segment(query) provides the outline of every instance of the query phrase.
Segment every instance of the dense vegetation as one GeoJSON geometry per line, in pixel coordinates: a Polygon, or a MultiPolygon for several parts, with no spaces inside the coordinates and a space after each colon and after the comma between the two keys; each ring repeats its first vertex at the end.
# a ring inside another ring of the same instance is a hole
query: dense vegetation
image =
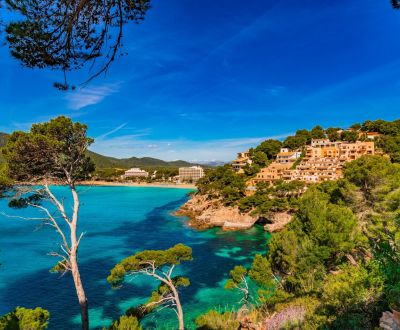
{"type": "Polygon", "coordinates": [[[41,308],[29,309],[18,307],[15,310],[5,315],[0,317],[0,329],[5,330],[44,330],[48,328],[49,312],[41,308]]]}
{"type": "Polygon", "coordinates": [[[336,182],[327,182],[310,188],[299,201],[299,208],[294,220],[282,231],[274,235],[268,246],[269,251],[267,257],[257,257],[265,259],[265,274],[274,274],[277,290],[264,301],[269,310],[277,312],[295,306],[302,306],[306,309],[303,324],[304,329],[326,328],[339,329],[372,329],[378,326],[381,313],[389,308],[400,309],[400,269],[398,265],[400,254],[399,217],[400,213],[400,166],[380,156],[365,156],[347,165],[343,179],[336,182]]]}
{"type": "MultiPolygon", "coordinates": [[[[365,156],[346,165],[344,178],[335,182],[331,181],[312,186],[297,202],[297,211],[293,221],[282,231],[274,234],[268,245],[265,255],[257,255],[251,268],[247,270],[241,266],[234,267],[226,288],[237,288],[243,290],[243,281],[253,282],[259,288],[257,296],[245,301],[257,301],[261,303],[252,314],[254,323],[264,320],[264,325],[275,326],[280,329],[299,326],[303,329],[373,329],[379,327],[379,320],[383,312],[391,309],[400,310],[400,166],[381,156],[365,156]]],[[[198,325],[210,329],[237,329],[237,324],[228,325],[232,315],[212,311],[198,318],[198,325]],[[224,323],[226,327],[217,327],[218,323],[224,323]]]]}

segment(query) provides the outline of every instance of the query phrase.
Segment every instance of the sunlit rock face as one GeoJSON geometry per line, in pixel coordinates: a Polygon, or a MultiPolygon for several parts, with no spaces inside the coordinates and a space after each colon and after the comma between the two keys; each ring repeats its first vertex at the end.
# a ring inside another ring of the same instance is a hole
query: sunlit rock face
{"type": "Polygon", "coordinates": [[[215,227],[220,227],[224,230],[237,230],[250,228],[260,219],[256,216],[253,216],[248,213],[244,213],[240,212],[239,208],[235,206],[233,207],[229,206],[229,207],[224,206],[220,200],[210,199],[206,196],[200,195],[194,195],[192,199],[185,203],[177,213],[177,215],[184,215],[190,217],[190,225],[199,229],[205,229],[215,227]]]}
{"type": "Polygon", "coordinates": [[[275,232],[282,229],[292,220],[293,216],[290,212],[273,212],[265,219],[255,215],[252,215],[251,212],[245,213],[241,212],[237,206],[224,206],[221,200],[217,199],[211,199],[203,195],[194,195],[189,201],[184,204],[176,214],[187,216],[191,219],[189,223],[192,227],[199,229],[206,229],[216,227],[220,227],[224,230],[239,230],[251,228],[256,223],[266,223],[264,229],[269,232],[275,232]]]}

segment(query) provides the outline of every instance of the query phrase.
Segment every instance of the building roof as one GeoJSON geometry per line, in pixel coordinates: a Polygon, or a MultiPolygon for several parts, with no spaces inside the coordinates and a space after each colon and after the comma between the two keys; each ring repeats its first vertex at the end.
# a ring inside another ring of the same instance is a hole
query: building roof
{"type": "Polygon", "coordinates": [[[296,152],[292,151],[290,152],[281,152],[276,155],[278,156],[290,156],[296,154],[296,152]]]}

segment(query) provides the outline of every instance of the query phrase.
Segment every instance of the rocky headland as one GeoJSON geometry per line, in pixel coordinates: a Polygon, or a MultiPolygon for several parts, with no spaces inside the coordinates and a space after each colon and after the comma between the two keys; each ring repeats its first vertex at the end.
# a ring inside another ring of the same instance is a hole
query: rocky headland
{"type": "Polygon", "coordinates": [[[189,225],[197,229],[203,230],[215,227],[220,227],[224,230],[242,230],[251,228],[254,224],[259,223],[264,224],[264,229],[269,232],[273,232],[281,230],[284,226],[290,222],[293,216],[288,212],[279,212],[271,213],[267,218],[252,214],[252,212],[243,212],[236,206],[225,206],[220,199],[213,199],[206,195],[194,194],[192,198],[181,207],[175,214],[179,216],[187,216],[189,219],[189,225]]]}

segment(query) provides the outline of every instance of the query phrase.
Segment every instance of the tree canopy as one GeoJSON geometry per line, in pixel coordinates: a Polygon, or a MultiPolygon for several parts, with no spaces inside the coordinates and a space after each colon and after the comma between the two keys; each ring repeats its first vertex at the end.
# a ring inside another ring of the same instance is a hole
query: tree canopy
{"type": "Polygon", "coordinates": [[[124,279],[125,275],[129,274],[129,272],[138,271],[149,267],[149,261],[153,262],[155,267],[159,267],[177,265],[184,261],[188,261],[192,260],[192,249],[182,244],[178,244],[173,247],[166,250],[148,250],[139,252],[134,255],[124,259],[113,268],[110,274],[107,278],[108,282],[114,285],[120,285],[124,279]]]}
{"type": "Polygon", "coordinates": [[[49,317],[50,315],[48,311],[38,307],[34,309],[28,309],[21,307],[17,307],[15,310],[5,315],[0,317],[0,329],[7,330],[43,330],[47,329],[49,322],[49,317]]]}
{"type": "Polygon", "coordinates": [[[150,299],[144,304],[127,312],[127,316],[132,316],[140,318],[149,313],[160,306],[171,307],[175,310],[179,324],[179,330],[184,330],[184,320],[183,311],[178,292],[178,287],[186,287],[190,285],[189,279],[181,276],[172,277],[174,267],[184,261],[188,261],[192,260],[192,249],[184,244],[178,244],[166,250],[147,250],[143,251],[124,259],[113,268],[107,279],[114,287],[121,285],[126,275],[140,274],[152,277],[160,282],[158,288],[152,292],[150,299]]]}
{"type": "Polygon", "coordinates": [[[29,132],[17,131],[11,134],[5,146],[2,151],[7,163],[9,176],[15,180],[24,181],[34,181],[44,179],[50,179],[61,180],[69,183],[73,183],[77,180],[86,178],[94,169],[94,165],[86,153],[88,147],[94,140],[86,136],[87,126],[78,122],[74,123],[68,118],[61,116],[45,123],[33,124],[29,132]]]}
{"type": "MultiPolygon", "coordinates": [[[[123,37],[125,25],[130,22],[138,23],[143,20],[147,11],[150,7],[150,0],[132,0],[128,1],[116,0],[97,1],[79,0],[66,1],[36,0],[19,1],[15,0],[4,0],[9,10],[18,14],[18,20],[9,22],[5,29],[7,43],[13,56],[26,66],[30,68],[47,68],[60,70],[65,72],[82,68],[86,63],[91,62],[96,68],[88,79],[90,80],[105,72],[118,55],[122,55],[123,37]]],[[[62,82],[54,85],[63,90],[70,88],[66,79],[62,82]]]]}

